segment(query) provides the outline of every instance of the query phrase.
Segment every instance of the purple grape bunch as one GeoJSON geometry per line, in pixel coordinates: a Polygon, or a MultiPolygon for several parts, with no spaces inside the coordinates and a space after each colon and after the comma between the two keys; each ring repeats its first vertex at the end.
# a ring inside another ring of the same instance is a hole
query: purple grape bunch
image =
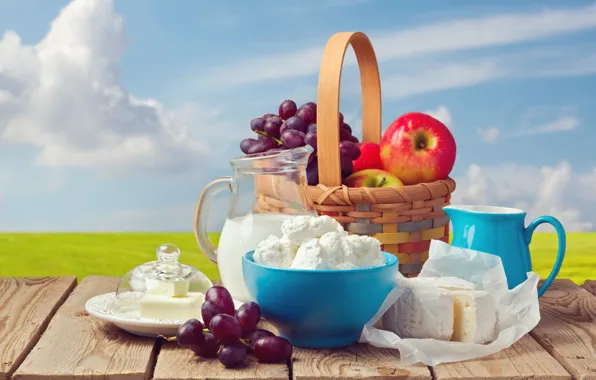
{"type": "Polygon", "coordinates": [[[180,346],[188,348],[198,356],[205,358],[217,358],[227,368],[234,368],[243,364],[250,353],[260,362],[265,363],[281,363],[290,359],[293,351],[292,345],[286,340],[265,329],[258,328],[258,324],[261,318],[261,310],[258,304],[254,302],[243,303],[237,310],[229,291],[223,286],[213,286],[205,293],[205,300],[201,308],[202,322],[197,319],[191,319],[185,322],[177,331],[176,340],[180,346]]]}
{"type": "MultiPolygon", "coordinates": [[[[241,151],[246,154],[252,154],[289,149],[310,145],[314,150],[308,163],[306,171],[308,185],[315,186],[319,181],[317,147],[317,104],[313,102],[308,102],[298,107],[294,101],[287,99],[280,104],[277,115],[269,113],[250,121],[251,130],[257,134],[257,138],[248,138],[241,141],[240,146],[241,151]]],[[[339,120],[340,143],[339,144],[342,180],[353,173],[353,162],[360,156],[359,139],[352,134],[352,129],[344,120],[344,115],[340,111],[339,120]]]]}

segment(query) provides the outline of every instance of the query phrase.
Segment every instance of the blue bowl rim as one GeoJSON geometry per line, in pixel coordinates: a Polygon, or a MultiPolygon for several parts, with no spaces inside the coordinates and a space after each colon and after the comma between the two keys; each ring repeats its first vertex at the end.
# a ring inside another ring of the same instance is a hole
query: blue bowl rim
{"type": "Polygon", "coordinates": [[[386,268],[398,265],[398,258],[393,254],[383,251],[382,252],[386,260],[384,265],[367,268],[346,269],[330,270],[323,270],[301,269],[287,268],[275,267],[258,264],[248,257],[255,252],[252,250],[247,252],[243,255],[242,260],[256,267],[273,271],[282,272],[313,274],[315,273],[320,274],[331,274],[362,273],[378,271],[382,270],[386,268]]]}

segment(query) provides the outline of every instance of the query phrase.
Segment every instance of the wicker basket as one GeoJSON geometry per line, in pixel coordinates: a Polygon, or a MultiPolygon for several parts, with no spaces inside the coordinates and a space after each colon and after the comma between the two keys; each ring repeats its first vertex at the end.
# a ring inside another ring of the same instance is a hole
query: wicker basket
{"type": "MultiPolygon", "coordinates": [[[[339,148],[339,96],[342,65],[348,45],[352,45],[356,55],[360,72],[362,93],[362,122],[363,130],[362,141],[379,143],[381,138],[381,97],[380,80],[376,57],[371,42],[365,34],[358,32],[342,32],[332,36],[325,49],[319,74],[317,121],[319,179],[318,186],[308,186],[307,195],[319,214],[330,215],[340,222],[349,233],[367,235],[377,238],[385,251],[398,256],[400,273],[408,277],[416,277],[427,259],[430,240],[437,239],[448,242],[449,230],[449,218],[441,208],[449,204],[451,194],[455,189],[455,183],[451,178],[430,183],[399,187],[369,188],[349,188],[341,184],[339,148]]],[[[280,187],[257,182],[258,202],[256,206],[263,212],[284,212],[280,187]]]]}

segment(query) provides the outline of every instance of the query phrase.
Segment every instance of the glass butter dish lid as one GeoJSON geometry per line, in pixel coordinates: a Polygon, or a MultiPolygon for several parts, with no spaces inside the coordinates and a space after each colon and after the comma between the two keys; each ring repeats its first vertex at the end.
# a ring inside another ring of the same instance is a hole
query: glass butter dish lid
{"type": "Polygon", "coordinates": [[[147,318],[162,319],[171,319],[188,318],[187,312],[193,314],[200,313],[200,306],[206,292],[213,284],[201,271],[193,267],[179,262],[181,251],[175,244],[161,244],[156,250],[157,260],[145,263],[134,268],[121,278],[116,294],[116,298],[113,305],[114,311],[147,318]]]}

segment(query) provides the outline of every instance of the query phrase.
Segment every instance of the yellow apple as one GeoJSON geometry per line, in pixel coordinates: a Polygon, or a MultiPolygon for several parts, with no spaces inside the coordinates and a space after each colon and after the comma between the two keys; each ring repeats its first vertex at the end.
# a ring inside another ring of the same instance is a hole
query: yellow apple
{"type": "Polygon", "coordinates": [[[394,187],[403,186],[402,181],[397,177],[386,171],[378,169],[366,169],[354,173],[344,179],[344,184],[349,187],[394,187]]]}

